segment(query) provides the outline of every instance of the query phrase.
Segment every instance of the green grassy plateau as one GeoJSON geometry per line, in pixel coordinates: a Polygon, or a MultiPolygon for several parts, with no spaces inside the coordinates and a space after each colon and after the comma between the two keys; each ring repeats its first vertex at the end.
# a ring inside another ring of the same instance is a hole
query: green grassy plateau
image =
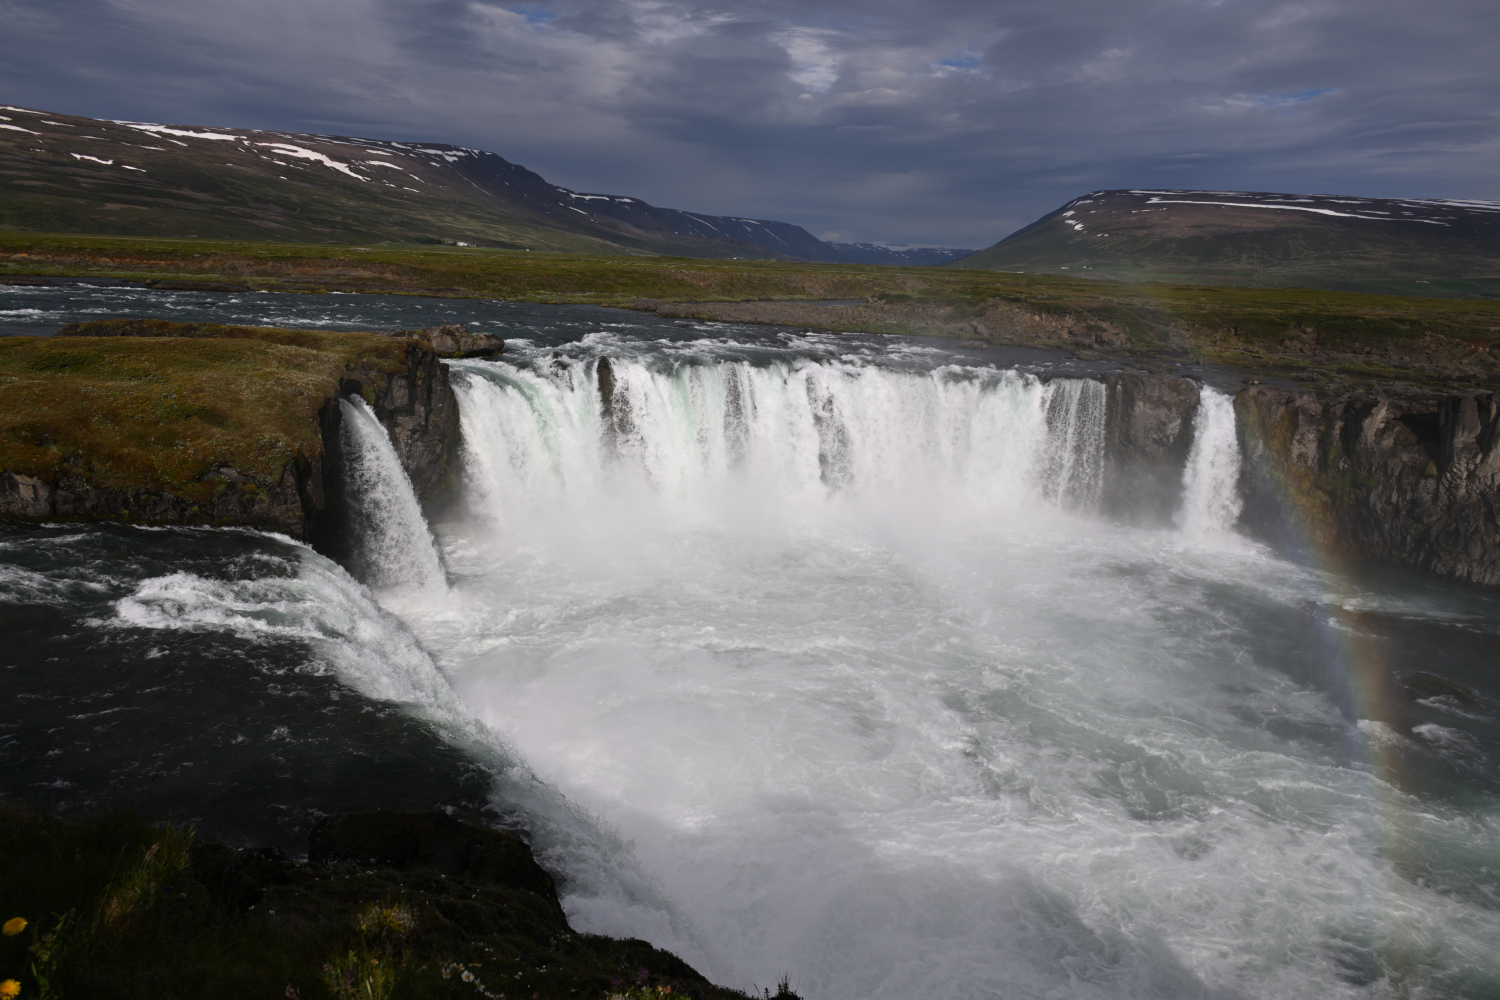
{"type": "Polygon", "coordinates": [[[1293,288],[1249,288],[1099,281],[1066,277],[958,269],[655,257],[598,257],[476,248],[395,246],[339,247],[281,243],[17,233],[0,233],[0,280],[24,281],[26,276],[90,276],[173,282],[225,282],[245,288],[305,292],[349,291],[627,306],[661,313],[740,322],[783,323],[841,331],[949,336],[999,343],[1124,354],[1189,356],[1317,381],[1406,379],[1457,385],[1492,385],[1500,349],[1500,302],[1478,299],[1407,297],[1293,288]],[[817,300],[859,300],[853,307],[819,305],[817,300]]]}
{"type": "Polygon", "coordinates": [[[224,465],[235,469],[250,480],[235,488],[252,491],[279,479],[288,462],[322,454],[316,414],[326,398],[337,396],[339,379],[350,366],[404,371],[405,339],[362,334],[161,324],[177,335],[166,337],[17,337],[0,339],[0,381],[7,403],[0,411],[0,469],[51,481],[65,471],[87,477],[96,489],[146,490],[205,504],[228,486],[222,478],[205,478],[206,472],[224,465]]]}

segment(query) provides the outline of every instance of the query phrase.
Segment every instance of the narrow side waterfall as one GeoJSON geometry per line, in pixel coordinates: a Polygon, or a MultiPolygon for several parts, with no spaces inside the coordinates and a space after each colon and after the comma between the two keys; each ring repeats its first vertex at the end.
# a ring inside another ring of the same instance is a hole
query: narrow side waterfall
{"type": "Polygon", "coordinates": [[[1183,478],[1183,501],[1178,520],[1180,528],[1187,534],[1201,537],[1228,534],[1239,518],[1242,502],[1237,488],[1241,460],[1232,398],[1205,385],[1201,391],[1200,403],[1194,418],[1194,436],[1183,478]]]}
{"type": "Polygon", "coordinates": [[[493,365],[462,367],[454,381],[463,414],[467,469],[481,507],[502,519],[519,511],[583,501],[613,483],[617,489],[634,482],[668,499],[706,498],[732,482],[772,503],[793,505],[815,498],[875,501],[901,493],[926,492],[941,500],[969,499],[987,506],[1045,503],[1085,512],[1098,505],[1102,469],[1105,388],[1091,380],[1043,381],[1013,372],[917,371],[815,362],[684,364],[667,370],[630,360],[612,360],[601,396],[599,361],[575,362],[528,370],[493,365]]]}
{"type": "Polygon", "coordinates": [[[381,589],[436,590],[445,586],[445,575],[434,541],[412,487],[386,431],[362,399],[349,397],[340,400],[346,484],[357,545],[358,575],[371,587],[381,589]]]}

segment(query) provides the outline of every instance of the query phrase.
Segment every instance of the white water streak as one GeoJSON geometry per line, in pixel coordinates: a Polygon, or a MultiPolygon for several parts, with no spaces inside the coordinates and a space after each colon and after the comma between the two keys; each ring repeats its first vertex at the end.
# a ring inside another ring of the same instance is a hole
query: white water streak
{"type": "Polygon", "coordinates": [[[345,478],[356,535],[369,586],[380,588],[435,591],[445,587],[445,573],[416,495],[384,428],[362,399],[351,397],[341,400],[345,478]]]}
{"type": "Polygon", "coordinates": [[[1183,478],[1183,501],[1178,520],[1180,528],[1187,534],[1199,537],[1223,536],[1232,532],[1241,512],[1242,501],[1237,489],[1241,460],[1232,398],[1206,386],[1201,391],[1200,403],[1194,418],[1194,435],[1183,478]]]}

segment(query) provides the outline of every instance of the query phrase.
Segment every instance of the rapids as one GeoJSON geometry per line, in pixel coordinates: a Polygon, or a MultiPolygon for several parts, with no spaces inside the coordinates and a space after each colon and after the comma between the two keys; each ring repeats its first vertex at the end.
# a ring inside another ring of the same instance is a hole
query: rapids
{"type": "Polygon", "coordinates": [[[1100,515],[1106,391],[1083,372],[1001,364],[920,342],[665,324],[597,310],[558,311],[555,323],[496,309],[510,342],[501,360],[451,362],[463,419],[460,498],[429,527],[360,402],[344,404],[351,500],[367,519],[354,577],[306,547],[254,533],[83,527],[0,530],[0,612],[12,636],[12,699],[0,716],[11,789],[53,788],[58,795],[126,789],[232,836],[295,845],[312,816],[339,808],[444,806],[526,830],[580,930],[650,939],[730,986],[771,985],[783,972],[806,998],[1475,997],[1500,995],[1500,744],[1493,659],[1500,622],[1495,594],[1401,574],[1357,574],[1272,552],[1235,532],[1239,453],[1229,396],[1206,387],[1194,427],[1177,525],[1156,531],[1119,525],[1100,515]],[[1398,678],[1429,669],[1477,691],[1477,700],[1403,695],[1398,678]]]}

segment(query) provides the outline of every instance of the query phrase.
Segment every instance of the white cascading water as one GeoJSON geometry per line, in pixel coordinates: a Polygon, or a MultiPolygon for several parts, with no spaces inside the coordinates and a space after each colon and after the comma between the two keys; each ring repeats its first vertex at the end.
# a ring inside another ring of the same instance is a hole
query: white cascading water
{"type": "Polygon", "coordinates": [[[471,484],[483,512],[502,520],[557,505],[593,507],[612,493],[643,488],[665,503],[715,496],[730,503],[754,493],[762,508],[794,509],[833,497],[867,503],[912,492],[1007,508],[1039,496],[1059,506],[1089,511],[1097,503],[1102,476],[1104,388],[1091,380],[1061,380],[1048,383],[1010,371],[978,373],[959,369],[916,372],[804,362],[752,366],[744,362],[680,366],[670,373],[615,360],[612,412],[601,412],[597,366],[577,363],[545,374],[490,365],[457,382],[471,484]]]}
{"type": "MultiPolygon", "coordinates": [[[[1210,389],[1199,415],[1180,533],[1125,529],[1088,515],[1101,489],[1104,394],[1099,384],[957,368],[930,370],[785,356],[752,366],[722,347],[656,348],[612,362],[613,405],[603,409],[593,344],[553,359],[511,344],[521,364],[455,361],[472,517],[442,526],[444,553],[458,581],[441,601],[407,601],[401,612],[426,654],[340,570],[309,552],[296,578],[228,585],[180,574],[148,581],[119,610],[134,627],[292,630],[360,691],[406,702],[491,763],[501,805],[518,809],[579,930],[648,939],[735,988],[770,985],[784,972],[808,1000],[1004,997],[1368,997],[1389,986],[1411,995],[1458,996],[1444,983],[1500,982],[1500,917],[1480,900],[1398,874],[1390,830],[1498,865],[1489,831],[1500,817],[1393,795],[1307,734],[1343,731],[1336,706],[1275,670],[1275,651],[1225,609],[1303,607],[1320,585],[1257,547],[1193,541],[1232,524],[1232,413],[1210,389]]],[[[380,427],[351,402],[344,415],[351,434],[380,427]]]]}
{"type": "MultiPolygon", "coordinates": [[[[789,357],[752,365],[710,341],[612,359],[612,406],[602,407],[596,356],[455,364],[473,519],[444,526],[444,549],[460,580],[443,607],[404,612],[466,706],[576,808],[599,818],[591,833],[538,799],[531,826],[541,858],[561,876],[566,910],[581,930],[650,939],[727,985],[769,984],[785,971],[808,998],[1367,996],[1348,963],[1380,964],[1359,948],[1421,949],[1430,937],[1488,970],[1500,923],[1493,912],[1391,875],[1374,842],[1369,777],[1261,726],[1339,728],[1338,710],[1258,661],[1248,637],[1218,623],[1225,589],[1274,604],[1307,599],[1294,569],[1255,546],[1221,544],[1236,517],[1233,407],[1210,388],[1197,418],[1180,533],[1125,529],[1089,515],[1100,493],[1105,391],[1099,383],[959,368],[928,369],[789,357]]],[[[1403,822],[1437,836],[1461,820],[1426,803],[1403,822]]]]}
{"type": "Polygon", "coordinates": [[[368,584],[374,588],[425,591],[441,590],[445,582],[444,571],[431,534],[411,484],[384,427],[361,398],[351,396],[341,400],[341,442],[344,450],[345,480],[353,523],[368,584]]]}
{"type": "Polygon", "coordinates": [[[1241,500],[1238,490],[1240,456],[1235,414],[1232,398],[1205,385],[1201,391],[1200,403],[1194,418],[1193,441],[1184,472],[1182,502],[1177,522],[1184,533],[1197,537],[1224,536],[1233,530],[1241,512],[1241,500]]]}

